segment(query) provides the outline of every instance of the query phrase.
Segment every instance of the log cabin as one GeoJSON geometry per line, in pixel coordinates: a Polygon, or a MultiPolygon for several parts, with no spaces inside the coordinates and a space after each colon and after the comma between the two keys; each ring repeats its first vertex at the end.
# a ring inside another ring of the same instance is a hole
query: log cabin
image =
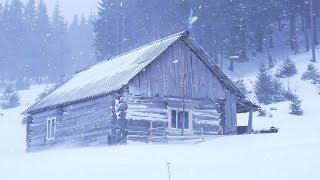
{"type": "Polygon", "coordinates": [[[156,137],[209,135],[235,134],[237,130],[237,122],[236,113],[250,113],[249,124],[252,124],[252,112],[258,110],[258,106],[249,101],[242,93],[190,36],[189,32],[185,31],[159,40],[108,60],[99,63],[77,73],[69,80],[25,111],[27,117],[26,140],[28,152],[46,149],[58,146],[74,147],[79,146],[92,146],[112,144],[112,135],[116,134],[118,129],[122,129],[121,135],[130,140],[147,142],[156,137]]]}

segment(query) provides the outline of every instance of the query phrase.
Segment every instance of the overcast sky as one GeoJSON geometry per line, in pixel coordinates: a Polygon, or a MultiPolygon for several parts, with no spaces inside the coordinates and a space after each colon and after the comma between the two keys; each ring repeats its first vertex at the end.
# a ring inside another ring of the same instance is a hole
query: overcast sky
{"type": "MultiPolygon", "coordinates": [[[[99,0],[58,0],[59,3],[62,7],[62,11],[67,20],[72,20],[72,18],[75,14],[79,14],[80,15],[83,11],[87,17],[91,10],[96,11],[98,3],[99,0]]],[[[46,3],[48,7],[49,13],[51,16],[54,5],[57,3],[57,0],[44,0],[46,3]]],[[[0,0],[0,2],[4,3],[7,0],[0,0]]],[[[35,0],[37,1],[39,0],[35,0]]]]}

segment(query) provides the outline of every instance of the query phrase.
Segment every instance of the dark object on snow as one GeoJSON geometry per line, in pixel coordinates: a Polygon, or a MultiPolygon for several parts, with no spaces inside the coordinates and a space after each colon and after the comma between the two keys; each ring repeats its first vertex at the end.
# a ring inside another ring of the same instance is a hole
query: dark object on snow
{"type": "Polygon", "coordinates": [[[259,112],[258,116],[262,117],[266,117],[266,110],[265,109],[261,109],[257,112],[259,112]]]}
{"type": "Polygon", "coordinates": [[[248,126],[237,126],[237,134],[247,134],[248,132],[248,126]]]}
{"type": "Polygon", "coordinates": [[[278,133],[279,129],[280,128],[272,127],[274,126],[270,127],[270,129],[263,129],[255,131],[253,132],[256,134],[263,134],[274,133],[278,133]]]}

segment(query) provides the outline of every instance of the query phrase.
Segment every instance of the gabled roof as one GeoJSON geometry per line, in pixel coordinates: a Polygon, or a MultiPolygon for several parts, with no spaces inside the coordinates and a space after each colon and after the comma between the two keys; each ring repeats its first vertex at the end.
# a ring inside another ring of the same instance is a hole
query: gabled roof
{"type": "Polygon", "coordinates": [[[99,63],[83,71],[76,74],[68,81],[44,98],[33,105],[28,109],[25,112],[29,114],[36,111],[40,111],[79,102],[109,94],[122,88],[134,77],[162,53],[171,45],[178,40],[181,39],[187,43],[193,50],[208,66],[211,70],[227,88],[239,97],[243,99],[244,95],[240,91],[224,73],[219,68],[200,47],[194,40],[189,37],[189,32],[186,31],[161,39],[111,59],[99,63]]]}

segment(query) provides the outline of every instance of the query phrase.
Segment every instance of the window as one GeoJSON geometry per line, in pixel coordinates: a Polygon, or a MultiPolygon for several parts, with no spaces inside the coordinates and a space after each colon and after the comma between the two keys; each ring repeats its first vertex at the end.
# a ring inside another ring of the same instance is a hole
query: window
{"type": "Polygon", "coordinates": [[[190,112],[188,111],[186,111],[182,112],[184,111],[175,110],[171,110],[171,128],[176,129],[182,129],[183,125],[183,116],[184,118],[184,129],[189,129],[190,120],[189,116],[190,112]]]}
{"type": "Polygon", "coordinates": [[[48,118],[47,121],[47,135],[46,139],[48,140],[52,140],[55,139],[56,127],[56,118],[48,118]]]}

